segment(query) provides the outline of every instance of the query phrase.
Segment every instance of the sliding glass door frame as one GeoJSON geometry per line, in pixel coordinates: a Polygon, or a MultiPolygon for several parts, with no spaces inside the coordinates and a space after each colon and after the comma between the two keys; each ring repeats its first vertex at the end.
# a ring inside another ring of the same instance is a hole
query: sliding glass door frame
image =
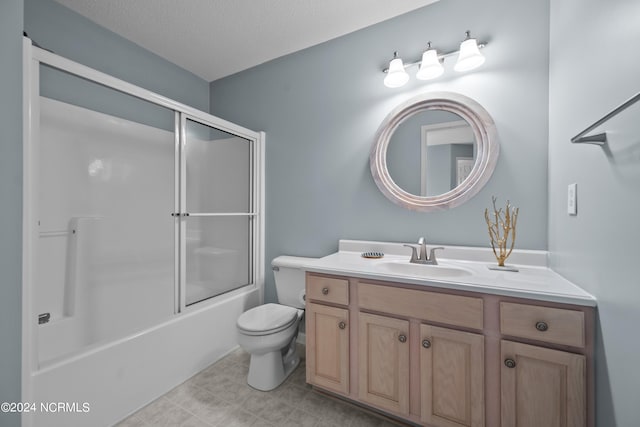
{"type": "MultiPolygon", "coordinates": [[[[32,375],[39,370],[37,351],[37,333],[38,321],[34,301],[38,240],[38,166],[39,128],[40,64],[44,65],[166,108],[174,111],[175,121],[175,196],[174,211],[165,214],[175,216],[175,277],[174,316],[187,310],[185,304],[185,288],[183,268],[184,244],[185,236],[185,210],[184,166],[185,123],[187,119],[207,125],[250,141],[251,146],[250,173],[251,197],[250,212],[241,214],[251,217],[250,267],[249,284],[236,292],[257,288],[260,302],[264,298],[264,155],[265,133],[253,131],[176,101],[34,46],[29,38],[23,37],[23,118],[23,215],[22,280],[22,389],[23,401],[30,401],[32,394],[32,375]]],[[[196,305],[200,307],[206,305],[207,301],[196,305]]],[[[236,213],[226,213],[218,215],[233,215],[236,213]]]]}
{"type": "Polygon", "coordinates": [[[186,248],[187,222],[190,218],[212,218],[247,217],[250,223],[249,238],[249,262],[248,283],[240,287],[255,285],[259,280],[258,272],[264,269],[256,267],[256,261],[260,259],[259,248],[261,239],[260,234],[261,227],[260,222],[261,187],[260,164],[262,156],[258,151],[260,146],[258,140],[248,138],[244,135],[226,130],[224,132],[247,140],[249,144],[249,200],[247,212],[189,212],[187,204],[187,158],[186,151],[188,143],[187,128],[187,121],[191,121],[217,130],[221,130],[214,121],[184,113],[176,113],[178,125],[177,139],[178,149],[176,179],[178,184],[177,189],[177,209],[174,214],[177,224],[176,231],[178,235],[183,237],[178,239],[177,269],[178,275],[178,301],[177,312],[186,311],[206,300],[189,304],[186,299],[187,289],[187,271],[186,264],[187,252],[186,248]]]}

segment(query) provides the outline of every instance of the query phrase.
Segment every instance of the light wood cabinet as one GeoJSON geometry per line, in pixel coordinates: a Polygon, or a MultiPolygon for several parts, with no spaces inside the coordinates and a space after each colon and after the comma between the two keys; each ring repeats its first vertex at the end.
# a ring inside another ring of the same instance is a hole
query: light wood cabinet
{"type": "Polygon", "coordinates": [[[500,329],[502,334],[522,338],[576,347],[585,347],[585,324],[584,313],[580,311],[505,302],[500,303],[500,329]]]}
{"type": "Polygon", "coordinates": [[[343,278],[316,276],[311,276],[307,279],[306,290],[306,298],[312,301],[316,301],[324,303],[344,305],[348,305],[349,301],[349,291],[348,280],[343,278]]]}
{"type": "Polygon", "coordinates": [[[484,427],[484,337],[481,335],[422,324],[420,328],[421,414],[421,421],[436,427],[484,427]]]}
{"type": "Polygon", "coordinates": [[[585,356],[577,354],[503,340],[501,344],[501,354],[503,362],[501,376],[501,410],[502,426],[525,427],[582,427],[586,425],[585,356]]]}
{"type": "Polygon", "coordinates": [[[432,292],[425,290],[404,289],[390,286],[358,282],[358,307],[363,309],[388,313],[404,317],[420,319],[426,322],[434,322],[463,327],[478,329],[483,329],[483,302],[481,298],[446,294],[441,292],[432,292]]]}
{"type": "Polygon", "coordinates": [[[307,382],[323,387],[330,390],[346,394],[349,392],[349,313],[347,309],[328,306],[312,303],[306,303],[306,334],[307,338],[306,359],[307,370],[306,374],[307,382]]]}
{"type": "Polygon", "coordinates": [[[379,407],[403,414],[409,414],[409,321],[365,313],[359,313],[359,397],[361,401],[369,403],[379,407]]]}
{"type": "Polygon", "coordinates": [[[321,390],[335,394],[383,412],[393,417],[430,427],[594,427],[593,394],[593,331],[594,313],[593,308],[473,292],[307,272],[307,382],[321,390]]]}

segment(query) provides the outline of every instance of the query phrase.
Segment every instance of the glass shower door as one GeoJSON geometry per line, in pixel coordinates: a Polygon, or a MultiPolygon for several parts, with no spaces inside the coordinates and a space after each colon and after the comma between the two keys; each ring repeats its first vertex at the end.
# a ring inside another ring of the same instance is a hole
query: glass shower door
{"type": "Polygon", "coordinates": [[[181,149],[182,162],[181,212],[181,255],[183,292],[181,298],[183,307],[188,306],[253,283],[252,265],[254,229],[253,174],[253,142],[203,123],[187,118],[182,118],[183,143],[181,149]]]}
{"type": "Polygon", "coordinates": [[[170,319],[176,311],[176,263],[175,220],[170,215],[176,208],[176,144],[174,111],[46,66],[40,66],[41,83],[37,127],[37,170],[38,238],[35,246],[37,253],[33,305],[42,320],[38,328],[38,362],[44,364],[84,350],[91,345],[112,342],[170,319]]]}

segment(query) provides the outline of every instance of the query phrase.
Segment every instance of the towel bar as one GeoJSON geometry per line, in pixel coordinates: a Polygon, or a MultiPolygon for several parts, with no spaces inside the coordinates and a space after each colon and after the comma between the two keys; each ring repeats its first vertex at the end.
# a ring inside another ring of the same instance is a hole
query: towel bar
{"type": "Polygon", "coordinates": [[[584,135],[612,118],[635,103],[640,100],[640,92],[639,92],[616,108],[597,121],[575,136],[571,140],[572,143],[586,143],[600,145],[604,145],[607,141],[607,136],[606,132],[594,135],[584,136],[584,135]]]}

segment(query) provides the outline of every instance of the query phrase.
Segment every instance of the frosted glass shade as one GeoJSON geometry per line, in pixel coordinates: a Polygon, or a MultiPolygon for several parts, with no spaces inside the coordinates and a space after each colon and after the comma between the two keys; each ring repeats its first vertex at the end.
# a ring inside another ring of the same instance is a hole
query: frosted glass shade
{"type": "Polygon", "coordinates": [[[420,68],[416,74],[416,78],[420,80],[428,80],[433,79],[438,77],[443,74],[444,69],[438,58],[437,53],[435,49],[429,49],[423,53],[420,68]]]}
{"type": "Polygon", "coordinates": [[[484,63],[485,57],[480,52],[477,44],[476,39],[469,38],[463,41],[460,46],[460,51],[457,62],[454,67],[454,70],[459,72],[472,70],[478,67],[484,63]]]}
{"type": "Polygon", "coordinates": [[[390,62],[389,69],[387,75],[384,80],[384,85],[391,88],[395,88],[403,86],[409,80],[409,76],[406,72],[401,58],[395,58],[390,62]]]}

